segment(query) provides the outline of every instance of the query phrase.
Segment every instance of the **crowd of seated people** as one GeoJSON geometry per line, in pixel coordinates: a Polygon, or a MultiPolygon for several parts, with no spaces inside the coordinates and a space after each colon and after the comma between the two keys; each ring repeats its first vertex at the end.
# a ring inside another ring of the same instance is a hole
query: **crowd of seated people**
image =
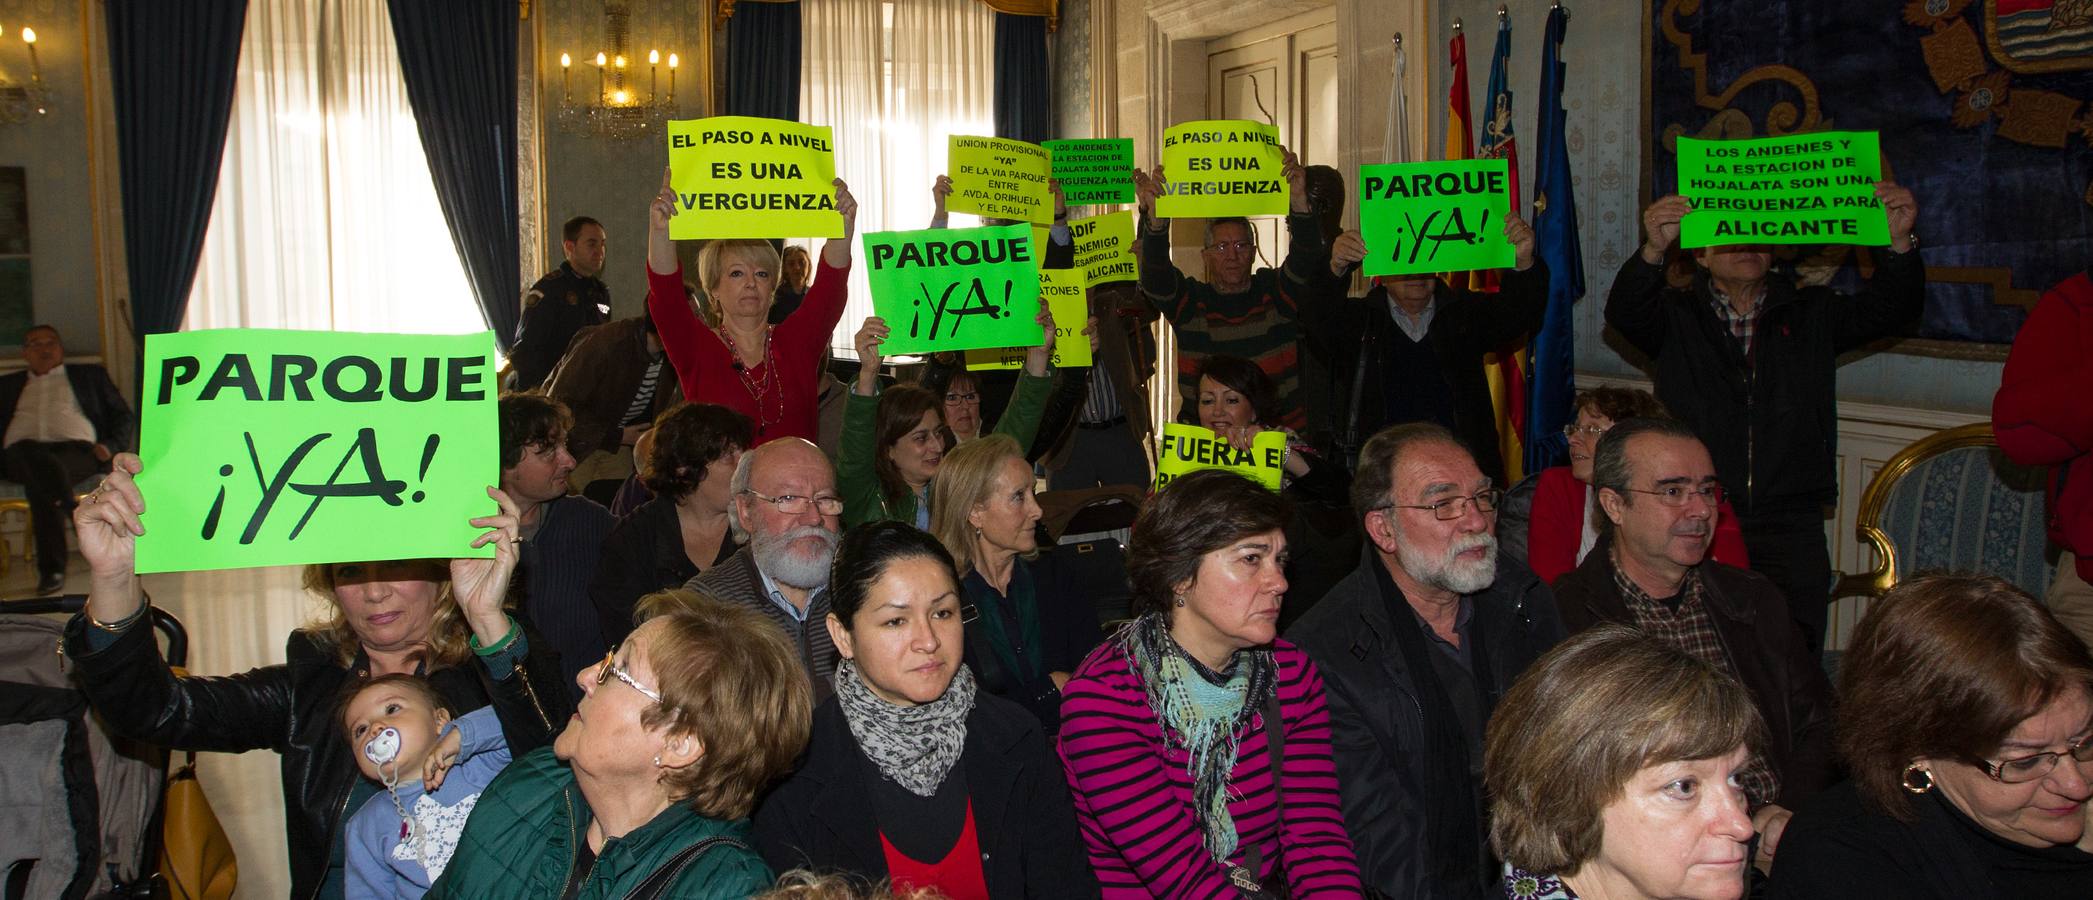
{"type": "MultiPolygon", "coordinates": [[[[158,656],[132,560],[144,497],[137,455],[112,453],[109,477],[72,512],[93,585],[63,644],[94,706],[117,733],[169,748],[280,752],[295,897],[1041,897],[1734,898],[2093,897],[2093,659],[2039,600],[1980,573],[1911,578],[1870,606],[1832,683],[1821,658],[1825,571],[1821,518],[1802,527],[1831,478],[1822,436],[1838,351],[1909,322],[1921,284],[1909,191],[1884,183],[1893,247],[1858,296],[1795,286],[1754,246],[1700,250],[1689,287],[1661,279],[1686,201],[1661,198],[1643,216],[1648,237],[1605,301],[1608,320],[1655,361],[1656,394],[1602,386],[1577,396],[1566,464],[1508,485],[1498,444],[1478,421],[1479,353],[1525,327],[1549,282],[1523,220],[1504,223],[1520,261],[1493,299],[1406,277],[1353,300],[1343,288],[1362,253],[1289,153],[1291,248],[1278,269],[1257,269],[1254,231],[1240,219],[1209,222],[1202,274],[1171,265],[1161,171],[1141,173],[1139,288],[1100,286],[1085,335],[1108,373],[1055,370],[1051,321],[1013,380],[952,366],[893,367],[878,317],[841,334],[856,207],[837,182],[846,235],[813,252],[759,241],[712,241],[687,286],[667,231],[676,206],[666,191],[649,206],[647,314],[577,329],[543,387],[501,396],[497,514],[471,521],[494,558],[336,563],[306,573],[330,615],[290,635],[285,663],[226,677],[178,677],[158,656]],[[1183,421],[1246,450],[1268,429],[1285,434],[1278,491],[1226,470],[1181,474],[1144,500],[1124,548],[1131,619],[1102,622],[1092,586],[1047,535],[1039,492],[1143,481],[1152,470],[1139,332],[1157,316],[1177,333],[1183,421]],[[1369,389],[1314,417],[1297,367],[1303,348],[1369,389]],[[840,336],[856,350],[856,379],[839,383],[825,357],[840,336]],[[1717,387],[1741,365],[1755,367],[1748,398],[1717,387]]],[[[600,226],[584,222],[575,251],[601,269],[600,226]]],[[[1057,195],[1053,262],[1067,265],[1066,209],[1057,195]]]]}

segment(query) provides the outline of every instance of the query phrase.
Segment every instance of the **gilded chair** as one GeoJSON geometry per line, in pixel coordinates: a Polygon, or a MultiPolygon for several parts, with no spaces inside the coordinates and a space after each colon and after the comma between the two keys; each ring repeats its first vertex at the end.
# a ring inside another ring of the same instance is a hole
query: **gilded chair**
{"type": "Polygon", "coordinates": [[[2045,468],[2017,465],[2000,452],[1988,421],[1937,432],[1912,443],[1890,459],[1863,490],[1855,521],[1859,540],[1876,551],[1875,569],[1840,579],[1833,596],[1879,597],[1908,576],[1933,569],[1996,574],[2038,597],[2045,593],[2053,570],[2046,554],[2045,468]]]}
{"type": "MultiPolygon", "coordinates": [[[[10,520],[18,521],[22,537],[21,558],[26,562],[34,562],[35,554],[33,532],[29,524],[30,505],[22,485],[15,482],[0,480],[0,576],[8,571],[14,552],[4,530],[10,520]]],[[[100,484],[104,475],[94,474],[73,486],[75,495],[82,498],[100,484]]]]}

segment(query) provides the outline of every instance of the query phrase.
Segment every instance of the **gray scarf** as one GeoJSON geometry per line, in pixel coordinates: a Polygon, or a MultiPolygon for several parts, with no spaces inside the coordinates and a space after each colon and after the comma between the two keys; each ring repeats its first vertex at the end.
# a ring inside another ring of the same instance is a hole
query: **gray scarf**
{"type": "Polygon", "coordinates": [[[861,750],[885,777],[920,797],[931,797],[961,756],[966,733],[965,720],[976,701],[976,682],[970,669],[961,664],[942,695],[929,703],[911,707],[899,707],[879,697],[863,682],[853,661],[841,660],[834,675],[835,692],[849,727],[861,750]]]}

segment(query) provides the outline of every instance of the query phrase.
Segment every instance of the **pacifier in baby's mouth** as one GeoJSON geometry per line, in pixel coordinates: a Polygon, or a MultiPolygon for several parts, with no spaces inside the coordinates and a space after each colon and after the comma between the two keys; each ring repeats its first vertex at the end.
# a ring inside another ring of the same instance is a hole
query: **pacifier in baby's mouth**
{"type": "Polygon", "coordinates": [[[382,767],[397,760],[401,747],[401,734],[395,727],[387,726],[375,732],[364,744],[363,753],[367,759],[375,765],[382,767]]]}

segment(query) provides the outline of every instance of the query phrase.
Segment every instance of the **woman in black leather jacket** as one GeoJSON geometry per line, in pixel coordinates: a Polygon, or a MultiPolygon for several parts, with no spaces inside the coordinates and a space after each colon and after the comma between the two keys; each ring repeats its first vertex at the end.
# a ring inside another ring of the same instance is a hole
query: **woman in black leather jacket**
{"type": "Polygon", "coordinates": [[[555,654],[504,610],[503,603],[518,556],[516,507],[490,487],[501,513],[470,521],[485,530],[474,546],[496,543],[495,558],[436,560],[336,563],[308,568],[305,586],[332,600],[332,618],[297,630],[289,637],[286,662],[224,677],[175,677],[159,654],[135,571],[135,543],[144,502],[133,477],[142,467],[136,455],[119,454],[102,486],[83,500],[74,514],[81,550],[92,571],[88,607],[66,625],[64,647],[95,710],[120,735],[174,749],[233,752],[267,748],[281,753],[293,898],[342,897],[342,819],[376,789],[359,777],[336,710],[345,683],[394,672],[423,673],[458,715],[493,704],[512,752],[519,755],[547,743],[572,713],[555,654]]]}

